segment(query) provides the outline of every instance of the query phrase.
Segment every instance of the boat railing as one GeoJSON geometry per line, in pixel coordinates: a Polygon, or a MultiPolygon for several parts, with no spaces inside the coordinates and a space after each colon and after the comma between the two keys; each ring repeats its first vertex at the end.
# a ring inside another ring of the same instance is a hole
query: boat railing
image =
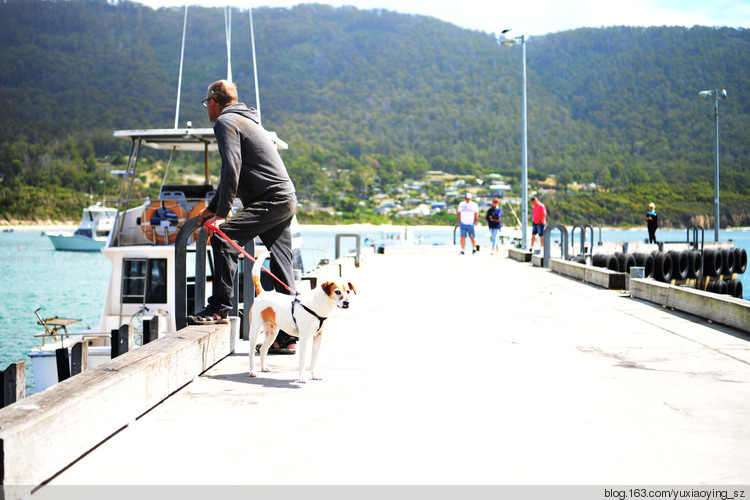
{"type": "MultiPolygon", "coordinates": [[[[207,244],[208,236],[204,229],[198,225],[198,216],[187,220],[178,233],[175,242],[175,322],[178,330],[187,327],[187,316],[203,309],[205,303],[207,250],[207,244]],[[193,234],[197,229],[198,235],[195,240],[195,277],[193,299],[193,311],[188,311],[187,253],[187,247],[191,240],[193,234]]],[[[252,265],[245,264],[243,275],[244,279],[242,295],[245,310],[249,310],[254,299],[254,290],[252,282],[252,265]]],[[[237,316],[239,311],[239,280],[235,280],[232,309],[230,315],[237,316]]],[[[249,331],[249,314],[244,314],[242,320],[243,339],[247,336],[249,331]]],[[[255,255],[255,245],[253,239],[243,247],[249,255],[255,255]]]]}

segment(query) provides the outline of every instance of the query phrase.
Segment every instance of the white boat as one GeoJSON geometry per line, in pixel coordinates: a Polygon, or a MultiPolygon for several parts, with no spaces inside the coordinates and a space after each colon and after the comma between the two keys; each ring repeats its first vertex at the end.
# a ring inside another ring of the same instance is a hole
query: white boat
{"type": "Polygon", "coordinates": [[[98,204],[83,209],[81,220],[77,230],[73,233],[69,232],[48,232],[42,233],[50,239],[56,250],[73,251],[100,251],[106,243],[113,226],[117,213],[116,209],[102,206],[98,204]]]}
{"type": "MultiPolygon", "coordinates": [[[[216,189],[206,179],[205,184],[163,184],[157,199],[140,201],[132,209],[127,187],[136,175],[135,168],[141,146],[171,150],[173,155],[178,151],[209,151],[217,149],[213,129],[186,129],[117,130],[114,136],[130,140],[133,145],[118,204],[117,217],[108,242],[101,251],[112,262],[112,270],[98,328],[81,332],[44,336],[51,341],[44,343],[30,353],[37,392],[57,383],[56,349],[69,346],[78,341],[85,341],[88,345],[90,368],[110,358],[111,344],[109,332],[127,324],[134,336],[132,348],[140,345],[143,318],[157,318],[160,334],[177,331],[176,312],[175,241],[180,228],[207,206],[216,189]]],[[[296,278],[302,275],[301,238],[300,228],[295,216],[292,225],[294,263],[296,278]]],[[[188,310],[195,310],[191,300],[194,295],[195,279],[188,276],[188,310]]],[[[195,243],[191,242],[187,249],[194,265],[195,243]]],[[[256,238],[257,251],[262,251],[262,243],[256,238]]],[[[210,296],[210,283],[205,290],[205,296],[210,296]]]]}

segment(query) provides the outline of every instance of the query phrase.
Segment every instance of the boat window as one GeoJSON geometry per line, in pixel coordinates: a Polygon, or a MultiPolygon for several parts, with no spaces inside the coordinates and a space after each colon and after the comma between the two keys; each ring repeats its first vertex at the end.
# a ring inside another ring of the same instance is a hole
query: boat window
{"type": "Polygon", "coordinates": [[[167,303],[167,259],[124,259],[123,264],[122,297],[122,303],[167,303]]]}
{"type": "Polygon", "coordinates": [[[77,229],[74,234],[77,235],[86,237],[90,238],[94,237],[91,229],[77,229]]]}
{"type": "Polygon", "coordinates": [[[167,303],[167,263],[166,259],[154,259],[149,261],[149,274],[147,300],[148,303],[167,303]]]}

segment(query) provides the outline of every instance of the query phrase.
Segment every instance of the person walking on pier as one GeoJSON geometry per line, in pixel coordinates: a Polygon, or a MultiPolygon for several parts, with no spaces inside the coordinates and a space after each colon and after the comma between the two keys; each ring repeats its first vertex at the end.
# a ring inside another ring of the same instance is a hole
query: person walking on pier
{"type": "MultiPolygon", "coordinates": [[[[209,223],[220,228],[222,232],[242,246],[258,236],[272,253],[270,270],[293,290],[295,285],[292,262],[292,238],[290,227],[297,205],[294,185],[275,146],[261,125],[257,111],[238,101],[236,85],[230,81],[220,80],[209,85],[204,101],[210,121],[214,123],[214,131],[222,163],[219,183],[215,195],[206,208],[198,214],[200,224],[209,223]],[[242,201],[243,208],[230,217],[232,206],[236,196],[242,201]]],[[[233,284],[237,276],[238,256],[236,250],[209,228],[205,228],[211,238],[214,260],[214,277],[211,296],[205,309],[187,318],[189,324],[211,324],[227,322],[227,316],[232,306],[233,284]]],[[[276,290],[282,293],[290,293],[282,284],[275,283],[276,290]]]]}
{"type": "Polygon", "coordinates": [[[460,254],[464,254],[465,242],[466,236],[468,235],[471,241],[472,247],[472,254],[476,252],[475,233],[475,226],[478,220],[478,216],[479,208],[476,202],[472,201],[472,193],[466,193],[465,200],[459,203],[457,216],[460,229],[460,241],[461,249],[460,254]]]}
{"type": "Polygon", "coordinates": [[[543,248],[544,244],[544,231],[546,223],[546,214],[547,216],[546,206],[534,195],[530,200],[532,207],[532,226],[531,247],[533,248],[535,241],[535,236],[539,235],[540,239],[540,243],[543,248]]]}
{"type": "Polygon", "coordinates": [[[649,243],[657,243],[655,234],[658,227],[658,215],[655,209],[655,203],[650,203],[648,207],[649,209],[646,216],[647,227],[649,236],[649,243]]]}
{"type": "Polygon", "coordinates": [[[495,197],[492,202],[491,206],[488,210],[485,218],[491,233],[491,243],[492,247],[491,252],[493,255],[499,251],[498,237],[501,227],[502,210],[499,204],[499,198],[495,197]]]}

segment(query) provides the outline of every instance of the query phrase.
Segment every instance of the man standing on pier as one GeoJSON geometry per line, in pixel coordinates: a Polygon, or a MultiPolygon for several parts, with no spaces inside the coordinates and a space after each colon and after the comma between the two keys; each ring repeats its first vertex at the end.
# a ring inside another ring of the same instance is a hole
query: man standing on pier
{"type": "Polygon", "coordinates": [[[472,245],[472,253],[476,253],[475,234],[475,229],[474,227],[478,220],[478,215],[479,209],[477,203],[472,201],[472,193],[466,193],[465,200],[459,203],[457,216],[460,229],[460,241],[461,249],[460,254],[465,254],[464,249],[466,236],[469,235],[472,245]]]}
{"type": "MultiPolygon", "coordinates": [[[[238,101],[236,85],[225,79],[210,84],[204,101],[210,121],[215,123],[214,131],[222,163],[219,183],[214,198],[199,215],[199,224],[209,223],[220,228],[222,232],[242,246],[258,236],[272,253],[270,270],[293,290],[295,285],[292,262],[292,239],[290,224],[296,211],[296,196],[294,186],[274,144],[265,129],[260,125],[257,111],[238,101]],[[242,201],[243,208],[229,218],[235,197],[242,201]]],[[[187,318],[188,324],[206,324],[225,323],[232,304],[233,284],[237,274],[238,252],[209,228],[205,228],[211,239],[214,258],[214,275],[212,294],[204,310],[187,318]]],[[[282,284],[275,283],[276,290],[282,293],[290,293],[282,284]]]]}

